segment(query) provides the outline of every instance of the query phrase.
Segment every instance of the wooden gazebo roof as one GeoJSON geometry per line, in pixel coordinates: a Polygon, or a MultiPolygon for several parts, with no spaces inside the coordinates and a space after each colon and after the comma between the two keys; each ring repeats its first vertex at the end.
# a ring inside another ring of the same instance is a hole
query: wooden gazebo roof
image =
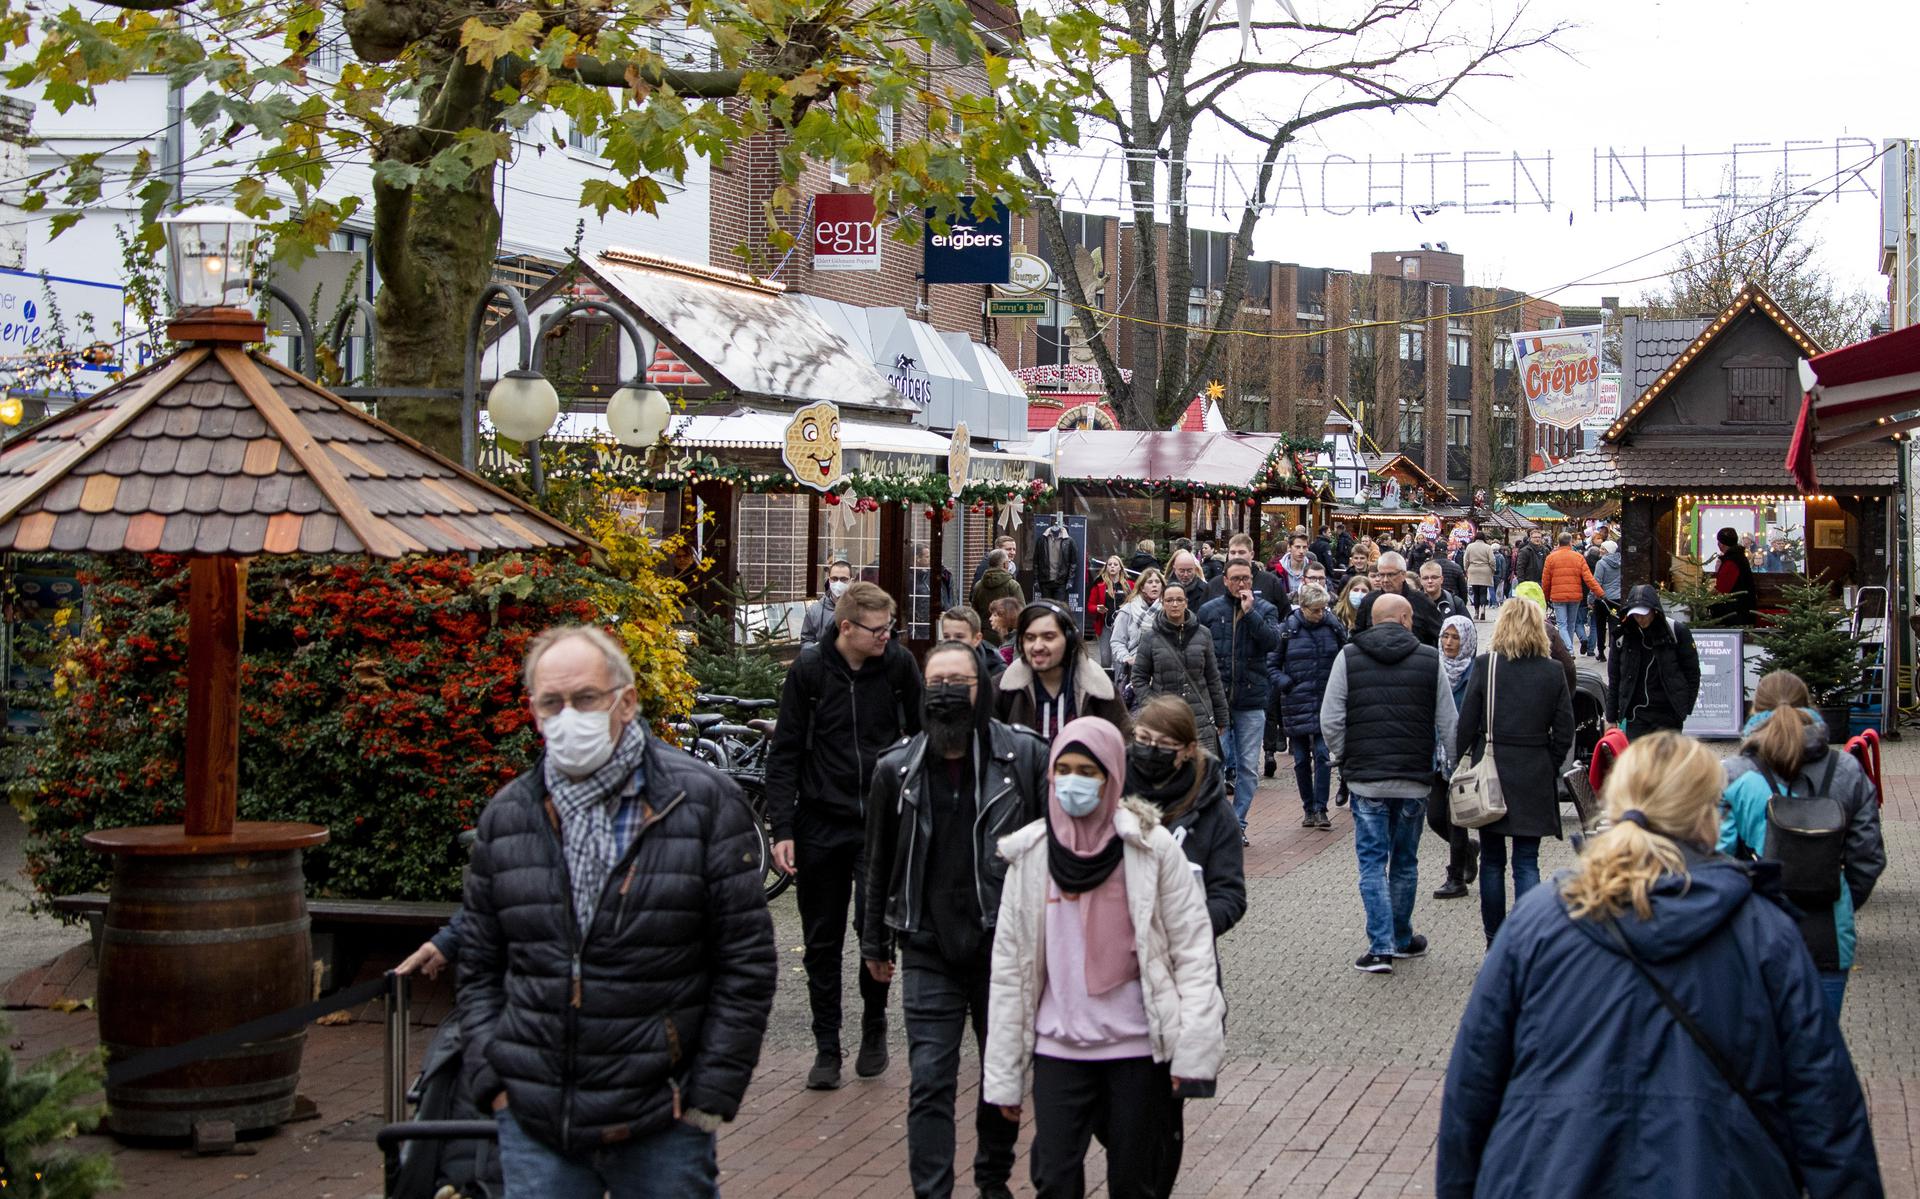
{"type": "Polygon", "coordinates": [[[361,554],[393,559],[405,554],[587,547],[586,539],[270,359],[234,344],[193,344],[27,431],[0,449],[0,550],[113,553],[125,551],[240,556],[268,553],[361,554]]]}

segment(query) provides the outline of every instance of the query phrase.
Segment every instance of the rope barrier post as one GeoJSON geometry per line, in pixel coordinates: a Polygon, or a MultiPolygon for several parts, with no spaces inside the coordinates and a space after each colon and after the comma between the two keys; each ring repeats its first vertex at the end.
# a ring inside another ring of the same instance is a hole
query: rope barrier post
{"type": "Polygon", "coordinates": [[[385,1080],[384,1115],[387,1124],[405,1121],[407,1098],[407,1073],[409,1060],[408,1031],[409,1016],[410,978],[397,972],[387,974],[386,1009],[385,1080]]]}

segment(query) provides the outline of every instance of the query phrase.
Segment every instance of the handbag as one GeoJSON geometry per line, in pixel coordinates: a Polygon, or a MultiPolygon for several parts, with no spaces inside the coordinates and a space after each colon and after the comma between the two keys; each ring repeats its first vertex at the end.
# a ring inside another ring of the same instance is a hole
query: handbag
{"type": "Polygon", "coordinates": [[[1649,984],[1680,1026],[1696,1044],[1725,1082],[1744,1103],[1783,1157],[1794,1185],[1796,1194],[1805,1195],[1808,1190],[1806,1180],[1791,1146],[1782,1135],[1771,1116],[1740,1077],[1731,1061],[1672,992],[1637,955],[1613,919],[1607,919],[1606,926],[1613,943],[1649,984]]]}
{"type": "Polygon", "coordinates": [[[1494,759],[1492,729],[1498,656],[1490,652],[1487,656],[1488,666],[1486,732],[1483,751],[1478,762],[1473,762],[1470,749],[1461,754],[1449,781],[1449,813],[1455,827],[1475,829],[1490,825],[1504,818],[1508,810],[1494,759]]]}

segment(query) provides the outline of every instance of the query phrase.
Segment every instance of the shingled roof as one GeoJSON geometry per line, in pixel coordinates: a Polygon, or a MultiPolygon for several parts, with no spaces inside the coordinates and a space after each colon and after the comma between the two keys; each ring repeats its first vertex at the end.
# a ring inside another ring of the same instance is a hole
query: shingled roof
{"type": "MultiPolygon", "coordinates": [[[[1606,491],[1625,491],[1686,494],[1703,492],[1779,492],[1786,483],[1778,447],[1667,447],[1648,449],[1607,444],[1575,455],[1502,488],[1504,496],[1550,499],[1555,496],[1606,491]]],[[[1821,455],[1821,488],[1826,491],[1891,491],[1898,486],[1897,454],[1885,443],[1849,447],[1821,455]]]]}
{"type": "Polygon", "coordinates": [[[363,553],[391,559],[410,553],[587,548],[588,539],[483,481],[281,365],[234,345],[194,344],[28,430],[0,448],[0,551],[159,552],[216,555],[363,553]]]}

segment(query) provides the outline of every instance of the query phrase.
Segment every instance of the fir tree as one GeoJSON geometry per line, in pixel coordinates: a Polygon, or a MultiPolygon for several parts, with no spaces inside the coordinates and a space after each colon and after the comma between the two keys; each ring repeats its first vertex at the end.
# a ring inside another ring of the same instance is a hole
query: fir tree
{"type": "Polygon", "coordinates": [[[1838,704],[1859,686],[1862,671],[1857,643],[1844,624],[1845,612],[1826,585],[1801,576],[1796,582],[1782,587],[1780,594],[1786,609],[1772,618],[1770,631],[1758,637],[1768,656],[1770,669],[1792,671],[1806,683],[1816,706],[1838,704]]]}
{"type": "Polygon", "coordinates": [[[57,1145],[97,1126],[107,1108],[97,1098],[104,1080],[104,1049],[82,1055],[62,1050],[27,1068],[20,1068],[10,1050],[0,1046],[0,1176],[9,1199],[87,1199],[118,1184],[111,1161],[104,1153],[78,1154],[57,1145]]]}

